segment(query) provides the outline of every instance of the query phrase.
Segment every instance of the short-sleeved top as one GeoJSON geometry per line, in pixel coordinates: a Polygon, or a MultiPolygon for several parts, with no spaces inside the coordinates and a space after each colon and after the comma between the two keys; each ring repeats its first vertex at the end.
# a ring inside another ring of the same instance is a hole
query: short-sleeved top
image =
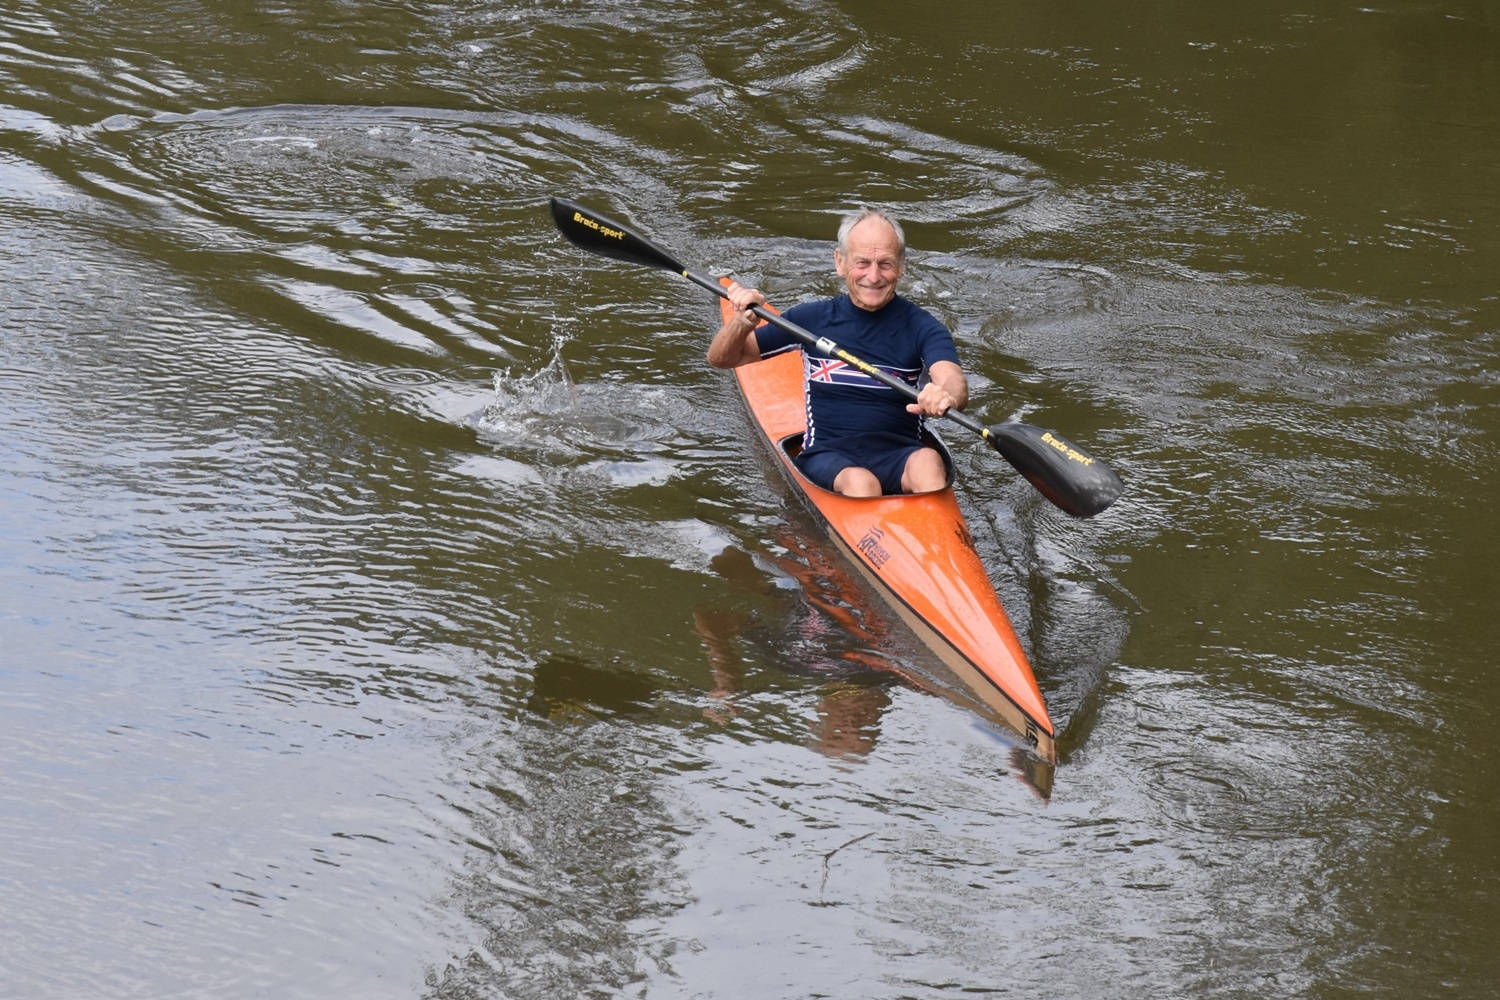
{"type": "MultiPolygon", "coordinates": [[[[844,350],[916,388],[923,371],[936,361],[960,361],[951,334],[933,315],[899,295],[874,313],[857,307],[846,294],[835,298],[804,303],[785,310],[785,318],[817,335],[829,338],[844,350]]],[[[828,446],[841,437],[874,434],[895,434],[916,442],[921,431],[922,417],[906,412],[907,399],[878,380],[837,358],[832,358],[778,328],[765,323],[754,331],[762,358],[803,346],[808,429],[804,444],[807,450],[819,445],[828,446]]]]}

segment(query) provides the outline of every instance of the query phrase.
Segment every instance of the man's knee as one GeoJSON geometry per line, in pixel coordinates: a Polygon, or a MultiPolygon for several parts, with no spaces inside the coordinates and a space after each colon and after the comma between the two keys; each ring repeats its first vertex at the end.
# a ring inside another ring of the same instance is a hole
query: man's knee
{"type": "Polygon", "coordinates": [[[923,448],[915,452],[908,458],[902,477],[902,487],[907,492],[928,492],[940,489],[947,483],[947,470],[940,453],[932,448],[923,448]]]}
{"type": "Polygon", "coordinates": [[[843,495],[860,497],[879,496],[883,493],[879,479],[866,468],[855,466],[849,466],[839,472],[834,481],[834,490],[843,495]]]}

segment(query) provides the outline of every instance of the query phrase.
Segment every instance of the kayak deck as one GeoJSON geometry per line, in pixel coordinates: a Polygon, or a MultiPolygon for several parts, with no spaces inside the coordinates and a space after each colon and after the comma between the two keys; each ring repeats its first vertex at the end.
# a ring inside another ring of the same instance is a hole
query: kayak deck
{"type": "Polygon", "coordinates": [[[952,490],[952,463],[941,443],[934,439],[949,465],[949,484],[938,491],[855,499],[820,488],[800,473],[793,461],[806,429],[801,351],[794,350],[734,369],[743,398],[765,441],[789,481],[813,509],[846,559],[978,701],[1019,734],[1043,762],[1056,762],[1055,731],[1026,656],[984,568],[952,490]]]}

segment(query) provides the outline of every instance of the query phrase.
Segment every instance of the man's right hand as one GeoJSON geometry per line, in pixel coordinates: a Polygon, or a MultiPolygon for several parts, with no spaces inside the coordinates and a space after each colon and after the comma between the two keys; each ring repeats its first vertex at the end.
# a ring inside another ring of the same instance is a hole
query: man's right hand
{"type": "Polygon", "coordinates": [[[757,289],[746,287],[732,281],[726,290],[730,303],[734,308],[742,326],[747,329],[753,329],[760,325],[761,320],[752,312],[752,307],[765,305],[767,298],[757,289]]]}
{"type": "Polygon", "coordinates": [[[754,332],[761,322],[751,308],[767,303],[765,296],[757,290],[731,282],[726,288],[726,296],[734,311],[716,334],[708,350],[707,361],[717,368],[732,368],[759,360],[760,355],[754,332]]]}

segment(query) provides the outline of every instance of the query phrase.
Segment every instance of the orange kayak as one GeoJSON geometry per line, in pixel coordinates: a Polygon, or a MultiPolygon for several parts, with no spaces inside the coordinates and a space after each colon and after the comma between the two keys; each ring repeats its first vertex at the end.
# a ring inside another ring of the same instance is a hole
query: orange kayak
{"type": "MultiPolygon", "coordinates": [[[[986,708],[1021,736],[1043,762],[1056,762],[1055,731],[1029,662],[979,557],[952,489],[951,458],[949,484],[936,492],[855,499],[822,489],[805,478],[793,463],[806,429],[801,351],[793,350],[734,370],[744,400],[765,441],[789,481],[826,526],[838,549],[958,680],[986,708]]],[[[730,305],[721,299],[721,309],[727,316],[730,305]]]]}

